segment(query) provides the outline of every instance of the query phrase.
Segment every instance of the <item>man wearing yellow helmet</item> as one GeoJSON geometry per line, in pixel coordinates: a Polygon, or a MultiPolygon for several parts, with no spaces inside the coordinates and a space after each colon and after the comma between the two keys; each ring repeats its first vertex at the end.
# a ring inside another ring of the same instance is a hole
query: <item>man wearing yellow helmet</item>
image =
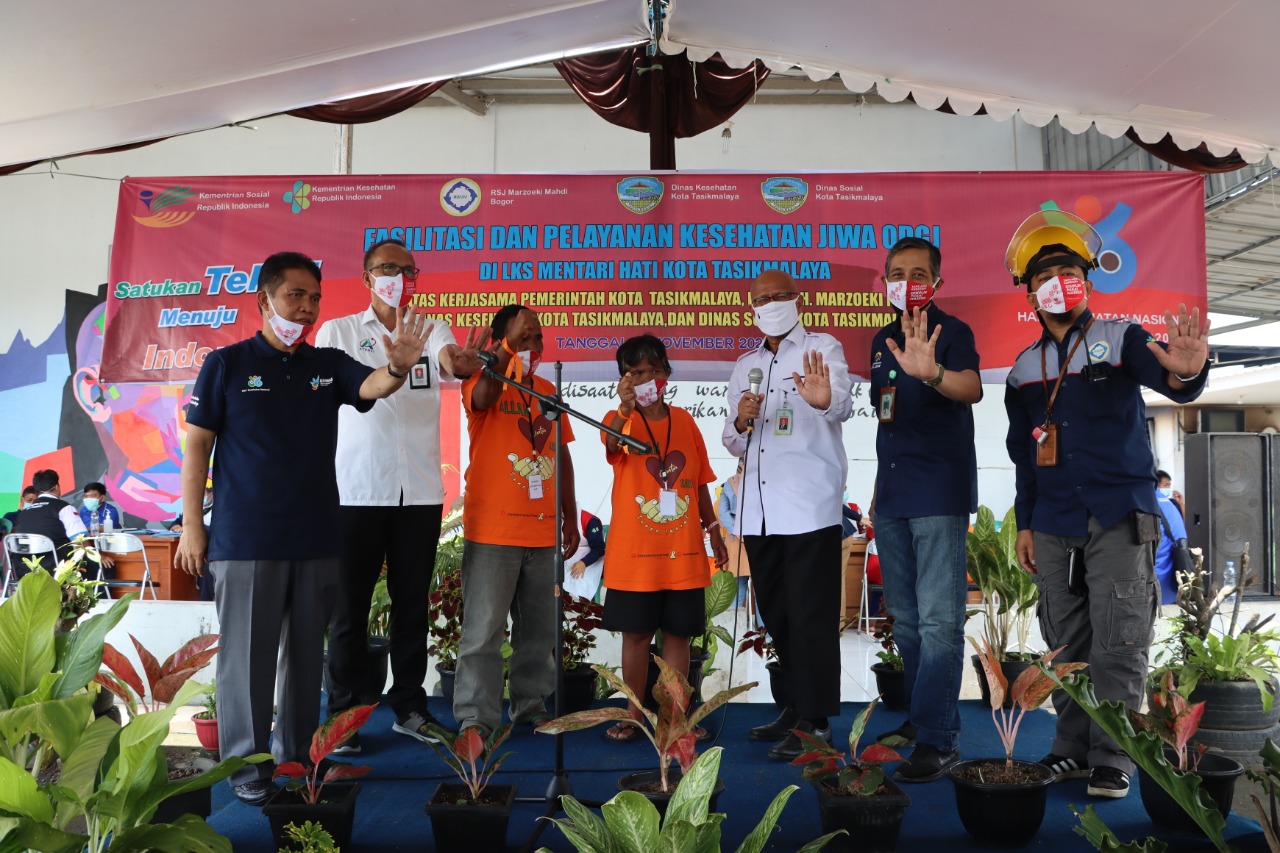
{"type": "MultiPolygon", "coordinates": [[[[1027,285],[1027,298],[1044,327],[1039,340],[1018,356],[1007,379],[1005,402],[1010,424],[1006,444],[1016,470],[1017,555],[1022,567],[1032,574],[1040,591],[1039,622],[1049,648],[1066,647],[1058,659],[1087,662],[1098,699],[1119,701],[1136,710],[1140,705],[1158,599],[1152,558],[1162,531],[1156,514],[1154,461],[1147,435],[1141,387],[1149,387],[1182,404],[1197,398],[1208,376],[1208,319],[1201,323],[1198,309],[1165,312],[1168,344],[1159,342],[1137,323],[1096,318],[1087,307],[1092,288],[1088,278],[1101,248],[1101,239],[1086,222],[1056,210],[1034,214],[1016,231],[1005,261],[1016,282],[1027,285]]],[[[1059,779],[1088,777],[1088,795],[1115,799],[1127,795],[1132,762],[1069,698],[1058,692],[1056,736],[1050,753],[1042,760],[1059,779]]]]}

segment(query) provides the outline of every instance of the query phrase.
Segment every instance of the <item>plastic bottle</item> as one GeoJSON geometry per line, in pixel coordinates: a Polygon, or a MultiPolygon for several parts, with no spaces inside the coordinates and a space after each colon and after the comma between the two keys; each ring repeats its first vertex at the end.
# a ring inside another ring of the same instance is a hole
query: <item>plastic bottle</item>
{"type": "Polygon", "coordinates": [[[103,531],[106,533],[111,533],[115,527],[111,515],[104,510],[103,515],[103,531]]]}
{"type": "MultiPolygon", "coordinates": [[[[1238,579],[1235,561],[1227,560],[1223,572],[1223,584],[1224,588],[1232,586],[1236,584],[1238,579]]],[[[1229,608],[1233,608],[1236,600],[1236,593],[1233,593],[1224,600],[1224,607],[1229,608]]]]}

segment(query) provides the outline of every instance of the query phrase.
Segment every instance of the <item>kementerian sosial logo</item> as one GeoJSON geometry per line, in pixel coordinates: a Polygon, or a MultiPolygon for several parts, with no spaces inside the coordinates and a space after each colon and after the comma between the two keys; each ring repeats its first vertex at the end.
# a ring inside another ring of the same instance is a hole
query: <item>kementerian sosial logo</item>
{"type": "Polygon", "coordinates": [[[661,202],[664,191],[664,184],[656,178],[649,176],[638,176],[622,179],[617,186],[617,194],[619,202],[627,209],[638,214],[644,214],[655,208],[661,202]]]}
{"type": "Polygon", "coordinates": [[[440,202],[442,209],[450,215],[459,217],[471,214],[479,207],[482,196],[480,187],[475,181],[464,178],[459,178],[447,182],[443,185],[440,194],[440,202]]]}
{"type": "Polygon", "coordinates": [[[165,228],[183,225],[195,216],[195,211],[170,209],[184,203],[195,195],[190,187],[176,186],[167,189],[157,194],[151,190],[142,190],[139,194],[139,201],[148,210],[148,214],[141,216],[135,214],[131,217],[141,225],[154,228],[165,228]]]}
{"type": "Polygon", "coordinates": [[[776,177],[765,180],[761,186],[762,198],[768,206],[778,212],[788,214],[800,208],[808,198],[808,186],[805,181],[792,177],[776,177]]]}
{"type": "Polygon", "coordinates": [[[298,179],[293,185],[292,189],[283,194],[283,201],[290,204],[292,213],[297,214],[308,208],[311,202],[309,197],[311,190],[311,185],[298,179]]]}

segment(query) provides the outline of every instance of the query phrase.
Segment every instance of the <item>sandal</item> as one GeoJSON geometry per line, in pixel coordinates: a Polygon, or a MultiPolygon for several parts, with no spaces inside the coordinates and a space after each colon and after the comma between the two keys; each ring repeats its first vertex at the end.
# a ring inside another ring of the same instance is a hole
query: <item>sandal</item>
{"type": "Polygon", "coordinates": [[[613,726],[606,730],[604,734],[606,740],[616,743],[626,743],[635,739],[640,736],[640,730],[638,726],[633,723],[625,722],[618,722],[613,726]]]}

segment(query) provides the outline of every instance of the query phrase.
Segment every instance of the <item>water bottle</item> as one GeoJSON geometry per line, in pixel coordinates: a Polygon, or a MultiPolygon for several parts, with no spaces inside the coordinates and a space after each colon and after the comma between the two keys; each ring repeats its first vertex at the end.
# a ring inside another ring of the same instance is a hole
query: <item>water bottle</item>
{"type": "Polygon", "coordinates": [[[108,534],[113,531],[114,527],[112,516],[104,510],[103,513],[103,531],[108,534]]]}
{"type": "Polygon", "coordinates": [[[89,527],[89,531],[90,535],[96,537],[100,531],[100,524],[97,512],[92,512],[90,516],[89,527]]]}
{"type": "MultiPolygon", "coordinates": [[[[1235,561],[1227,560],[1223,572],[1223,584],[1224,588],[1232,586],[1237,583],[1237,573],[1235,561]]],[[[1233,593],[1224,599],[1223,606],[1227,608],[1233,608],[1236,600],[1236,593],[1233,593]]]]}

